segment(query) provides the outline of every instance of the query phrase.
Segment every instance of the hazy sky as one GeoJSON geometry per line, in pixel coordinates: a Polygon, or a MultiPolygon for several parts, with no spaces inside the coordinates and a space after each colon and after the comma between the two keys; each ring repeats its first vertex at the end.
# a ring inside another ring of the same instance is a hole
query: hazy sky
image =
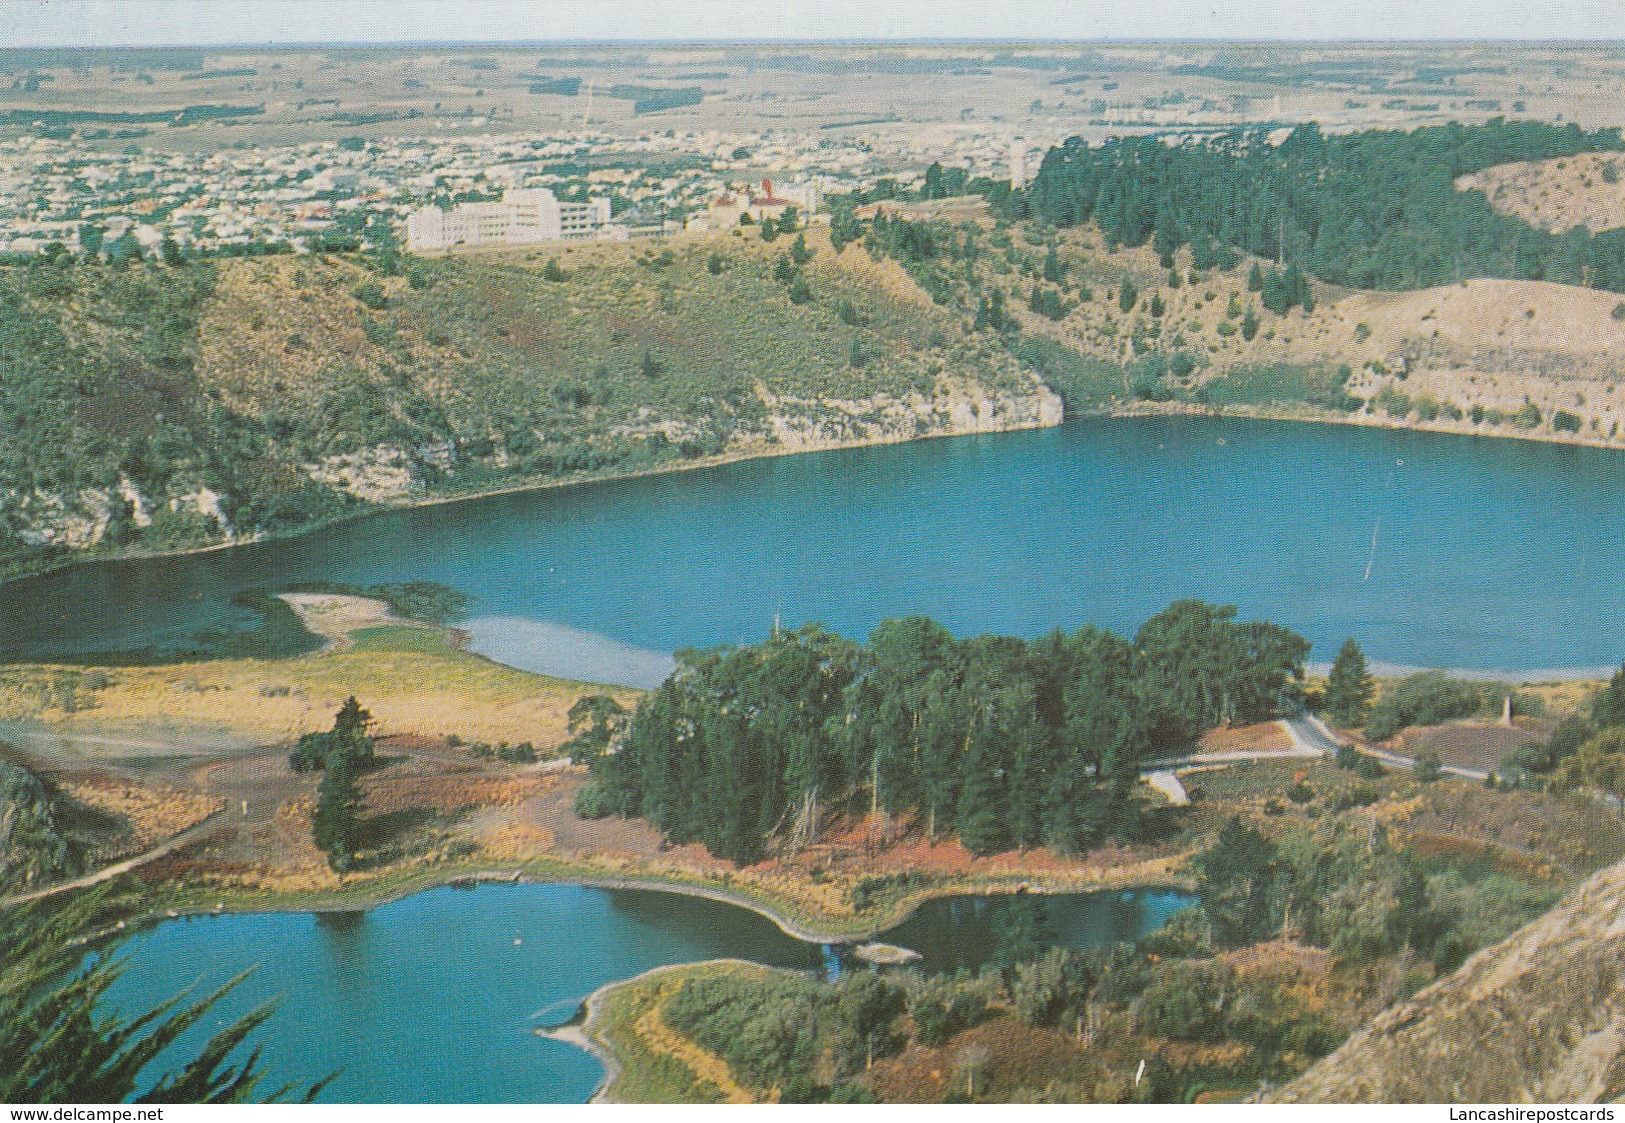
{"type": "Polygon", "coordinates": [[[0,0],[0,46],[81,46],[327,42],[621,40],[1026,39],[1625,39],[1625,0],[1243,0],[822,0],[407,0],[0,0]]]}

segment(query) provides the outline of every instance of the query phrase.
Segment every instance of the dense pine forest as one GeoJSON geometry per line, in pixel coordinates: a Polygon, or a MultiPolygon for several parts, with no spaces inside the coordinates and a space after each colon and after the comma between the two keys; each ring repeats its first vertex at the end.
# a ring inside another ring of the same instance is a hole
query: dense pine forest
{"type": "Polygon", "coordinates": [[[1378,130],[1327,136],[1313,123],[1298,126],[1278,145],[1263,131],[1230,134],[1172,145],[1157,137],[1115,138],[1096,148],[1075,137],[1048,153],[1030,190],[1018,193],[983,184],[1009,218],[1035,218],[1061,226],[1096,221],[1112,245],[1139,246],[1150,241],[1163,256],[1188,244],[1198,269],[1232,262],[1235,250],[1299,266],[1323,282],[1371,289],[1409,290],[1480,277],[1544,280],[1625,292],[1625,230],[1591,234],[1581,227],[1557,236],[1493,210],[1483,192],[1456,190],[1455,178],[1507,162],[1542,160],[1622,148],[1619,128],[1586,132],[1577,127],[1497,119],[1483,126],[1445,125],[1406,132],[1378,130]]]}
{"type": "Polygon", "coordinates": [[[776,635],[760,645],[680,652],[678,670],[633,714],[618,752],[607,752],[602,737],[582,742],[597,783],[583,791],[577,810],[593,815],[644,815],[676,842],[703,842],[713,853],[746,862],[762,857],[772,839],[810,838],[822,809],[914,813],[930,835],[954,834],[975,853],[1039,845],[1072,852],[1111,838],[1138,839],[1154,829],[1133,794],[1142,762],[1226,721],[1253,721],[1273,715],[1303,674],[1309,643],[1273,623],[1239,621],[1233,608],[1181,600],[1146,622],[1132,641],[1091,627],[1030,642],[996,635],[958,640],[939,624],[920,616],[884,621],[863,645],[812,626],[776,635]]]}

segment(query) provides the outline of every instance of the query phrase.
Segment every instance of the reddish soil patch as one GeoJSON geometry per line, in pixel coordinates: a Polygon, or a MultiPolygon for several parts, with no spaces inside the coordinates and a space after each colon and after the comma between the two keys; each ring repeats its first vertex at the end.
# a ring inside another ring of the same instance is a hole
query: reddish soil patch
{"type": "Polygon", "coordinates": [[[1526,743],[1547,739],[1556,723],[1553,719],[1519,719],[1510,727],[1484,722],[1463,722],[1406,731],[1400,751],[1412,755],[1434,752],[1443,764],[1483,771],[1496,771],[1504,757],[1526,743]]]}
{"type": "Polygon", "coordinates": [[[1293,749],[1294,743],[1278,722],[1271,721],[1236,727],[1221,727],[1208,731],[1199,741],[1198,751],[1202,753],[1254,752],[1284,752],[1293,749]]]}
{"type": "MultiPolygon", "coordinates": [[[[519,823],[548,830],[560,851],[651,858],[664,854],[680,859],[688,858],[692,849],[704,856],[703,848],[689,847],[672,849],[644,819],[623,819],[616,815],[598,820],[581,819],[573,813],[573,801],[583,779],[573,775],[555,775],[547,778],[516,810],[514,818],[519,823]]],[[[719,868],[730,868],[730,863],[708,860],[719,868]]]]}
{"type": "Polygon", "coordinates": [[[1331,968],[1331,954],[1329,950],[1317,948],[1290,941],[1275,940],[1224,953],[1223,958],[1240,973],[1245,974],[1257,971],[1286,971],[1297,974],[1323,977],[1331,968]]]}
{"type": "Polygon", "coordinates": [[[912,1044],[904,1053],[876,1064],[866,1078],[880,1101],[900,1103],[939,1103],[954,1094],[964,1096],[975,1068],[976,1098],[1000,1102],[1020,1093],[1028,1100],[1047,1089],[1064,1099],[1077,1098],[1066,1091],[1092,1090],[1100,1074],[1099,1062],[1079,1043],[1058,1032],[1029,1026],[1012,1016],[998,1016],[959,1034],[937,1049],[912,1044]]]}
{"type": "Polygon", "coordinates": [[[1046,874],[1068,875],[1143,862],[1152,852],[1146,849],[1131,850],[1107,844],[1082,856],[1062,856],[1042,847],[983,856],[974,855],[953,836],[930,838],[925,819],[911,814],[876,817],[826,819],[819,841],[796,855],[776,858],[760,864],[761,868],[799,869],[805,872],[816,868],[853,870],[868,875],[908,872],[935,874],[1018,874],[1040,877],[1046,874]]]}

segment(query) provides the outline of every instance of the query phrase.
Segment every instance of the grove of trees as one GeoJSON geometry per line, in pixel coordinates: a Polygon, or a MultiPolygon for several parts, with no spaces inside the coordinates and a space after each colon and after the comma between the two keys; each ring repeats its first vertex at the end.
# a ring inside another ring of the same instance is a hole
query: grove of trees
{"type": "Polygon", "coordinates": [[[1620,131],[1497,119],[1476,127],[1453,124],[1403,131],[1376,130],[1327,136],[1313,123],[1300,125],[1278,145],[1263,131],[1237,132],[1171,145],[1156,137],[1114,138],[1095,148],[1075,137],[1048,153],[1027,193],[998,193],[996,201],[1010,218],[1036,218],[1059,226],[1096,221],[1112,245],[1139,246],[1149,242],[1164,258],[1188,245],[1198,269],[1226,263],[1239,250],[1288,265],[1286,273],[1259,278],[1266,306],[1282,311],[1311,297],[1299,271],[1334,284],[1390,290],[1430,287],[1473,277],[1536,279],[1625,291],[1625,231],[1549,233],[1493,209],[1482,191],[1457,191],[1455,178],[1499,164],[1621,148],[1620,131]]]}
{"type": "Polygon", "coordinates": [[[886,620],[861,645],[811,625],[755,645],[680,652],[677,672],[639,705],[614,753],[583,746],[595,779],[577,804],[584,813],[644,816],[676,842],[702,841],[713,853],[740,861],[759,859],[775,838],[792,843],[815,835],[822,810],[911,813],[931,836],[954,834],[975,853],[1041,845],[1070,853],[1112,838],[1140,838],[1150,827],[1134,794],[1142,760],[1182,746],[1219,723],[1266,719],[1302,677],[1308,642],[1271,623],[1238,621],[1234,608],[1181,600],[1146,622],[1132,641],[1092,627],[1033,641],[988,635],[956,640],[942,625],[921,616],[886,620]]]}

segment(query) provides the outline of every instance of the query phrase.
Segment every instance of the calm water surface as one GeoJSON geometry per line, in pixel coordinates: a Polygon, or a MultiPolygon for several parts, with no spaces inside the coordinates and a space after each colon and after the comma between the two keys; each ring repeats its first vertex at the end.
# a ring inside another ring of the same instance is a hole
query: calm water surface
{"type": "MultiPolygon", "coordinates": [[[[534,1026],[562,1022],[593,989],[658,966],[732,955],[786,968],[823,970],[827,949],[790,938],[757,913],[717,902],[668,893],[602,890],[569,885],[525,884],[430,890],[364,913],[223,915],[167,921],[121,947],[130,965],[110,999],[128,1011],[143,1010],[190,984],[210,989],[250,966],[257,970],[178,1048],[185,1049],[266,1000],[281,996],[281,1008],[256,1036],[273,1083],[307,1082],[340,1068],[325,1101],[584,1102],[603,1075],[597,1060],[574,1047],[534,1035],[534,1026]]],[[[932,902],[884,940],[915,940],[931,970],[979,965],[1010,942],[1005,929],[1038,934],[1041,943],[1080,948],[1144,935],[1187,899],[1164,893],[1101,893],[1061,897],[932,902]]]]}
{"type": "MultiPolygon", "coordinates": [[[[989,630],[1028,636],[1088,622],[1127,631],[1174,598],[1221,600],[1304,632],[1324,660],[1351,634],[1376,658],[1399,664],[1520,671],[1607,666],[1625,654],[1625,455],[1605,450],[1359,428],[1205,419],[1137,419],[1073,423],[1056,430],[807,455],[381,514],[300,539],[187,557],[77,567],[0,588],[0,658],[184,645],[197,630],[251,622],[229,604],[236,592],[316,580],[367,583],[431,579],[473,595],[475,646],[509,663],[554,673],[638,683],[658,682],[679,647],[761,639],[777,617],[861,636],[888,614],[929,613],[962,635],[989,630]]],[[[347,1100],[583,1100],[601,1076],[592,1057],[529,1031],[563,1016],[596,987],[655,966],[727,955],[816,970],[826,955],[743,909],[674,895],[534,885],[426,892],[360,915],[259,914],[170,921],[125,945],[132,964],[114,998],[140,1009],[195,981],[210,987],[249,965],[260,969],[219,1008],[217,1024],[276,994],[285,1004],[260,1035],[276,1080],[310,1080],[342,1067],[329,1096],[347,1100]]],[[[884,939],[920,949],[933,970],[981,965],[1015,939],[1081,946],[1144,934],[1184,902],[1175,895],[1104,894],[1081,897],[936,901],[884,939]]]]}
{"type": "Polygon", "coordinates": [[[242,621],[228,603],[236,591],[320,579],[360,583],[427,579],[460,587],[473,597],[476,647],[525,668],[645,683],[660,680],[676,648],[762,639],[777,614],[788,624],[811,620],[859,637],[889,614],[928,613],[962,634],[990,630],[1028,636],[1088,622],[1128,631],[1176,597],[1204,597],[1286,624],[1311,638],[1321,660],[1353,634],[1374,658],[1396,664],[1514,670],[1608,666],[1625,654],[1625,453],[1502,439],[1231,419],[1155,418],[1082,421],[1051,430],[784,457],[697,471],[385,513],[296,540],[181,558],[83,566],[6,586],[0,596],[0,657],[180,644],[199,629],[242,621]]]}

